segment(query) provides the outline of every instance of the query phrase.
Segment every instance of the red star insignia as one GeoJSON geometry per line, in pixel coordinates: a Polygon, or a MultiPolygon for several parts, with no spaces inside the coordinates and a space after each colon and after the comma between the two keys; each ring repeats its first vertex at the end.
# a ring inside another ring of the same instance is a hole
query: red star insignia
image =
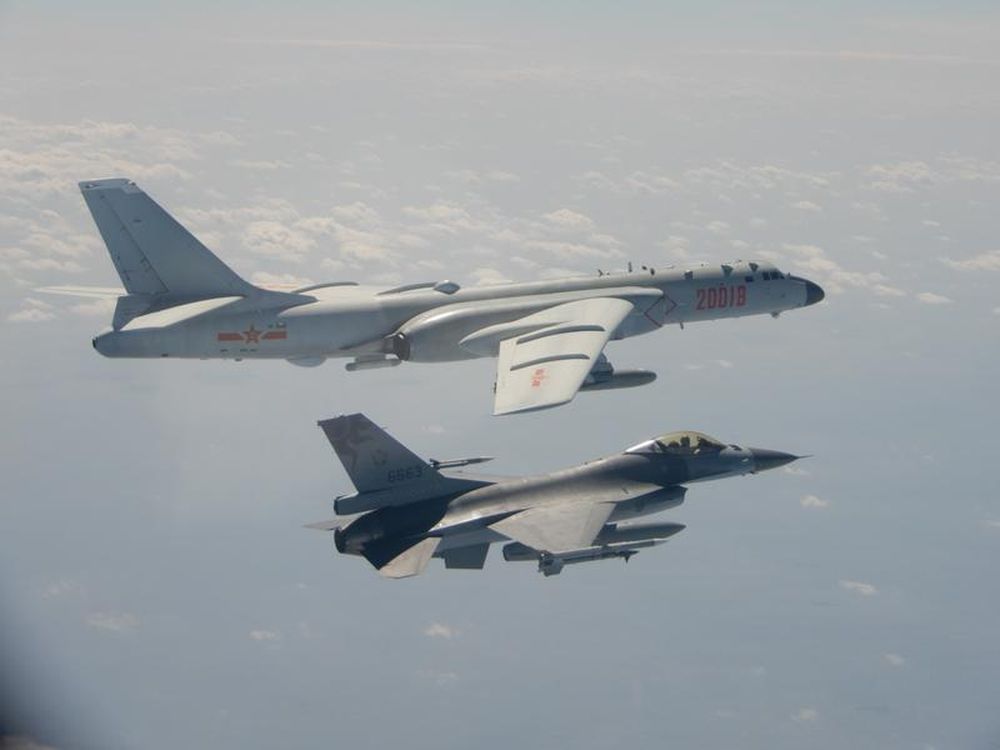
{"type": "Polygon", "coordinates": [[[261,331],[256,330],[252,323],[248,330],[244,331],[243,334],[247,343],[258,343],[261,333],[261,331]]]}

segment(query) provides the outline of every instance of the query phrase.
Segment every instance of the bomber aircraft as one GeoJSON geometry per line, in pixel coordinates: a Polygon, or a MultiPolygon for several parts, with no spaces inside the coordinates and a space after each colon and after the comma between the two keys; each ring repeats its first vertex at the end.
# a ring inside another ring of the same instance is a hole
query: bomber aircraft
{"type": "Polygon", "coordinates": [[[114,178],[81,182],[79,186],[125,288],[49,287],[43,291],[86,296],[118,296],[111,329],[92,339],[95,350],[108,357],[145,358],[284,359],[295,365],[317,366],[329,358],[349,358],[348,371],[399,365],[403,362],[447,362],[482,357],[498,358],[493,413],[499,415],[557,406],[572,400],[578,391],[631,387],[651,382],[657,375],[645,370],[615,370],[602,351],[607,342],[647,333],[668,325],[768,313],[772,315],[819,302],[825,294],[816,283],[784,273],[768,262],[743,262],[662,269],[645,267],[578,278],[464,287],[448,279],[390,287],[340,281],[285,290],[252,285],[234,272],[129,179],[114,178]]]}
{"type": "Polygon", "coordinates": [[[491,543],[506,542],[502,552],[506,561],[535,561],[544,576],[559,574],[565,565],[612,558],[628,559],[641,549],[658,545],[686,527],[677,523],[633,523],[633,519],[681,505],[690,483],[755,473],[787,464],[801,457],[778,451],[727,445],[699,432],[675,432],[644,441],[620,453],[542,476],[500,479],[472,476],[451,470],[491,459],[480,457],[442,461],[421,459],[360,413],[319,422],[358,492],[334,499],[335,514],[355,517],[308,524],[309,528],[332,531],[338,552],[365,557],[384,577],[401,578],[421,574],[432,557],[443,558],[446,568],[483,569],[491,543]]]}

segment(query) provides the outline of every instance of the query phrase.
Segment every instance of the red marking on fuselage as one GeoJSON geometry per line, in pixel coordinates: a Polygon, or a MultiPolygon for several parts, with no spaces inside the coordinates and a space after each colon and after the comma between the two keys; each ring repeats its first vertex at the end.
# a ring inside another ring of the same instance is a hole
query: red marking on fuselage
{"type": "Polygon", "coordinates": [[[546,376],[545,368],[537,368],[532,375],[531,386],[536,388],[541,386],[546,376]]]}
{"type": "Polygon", "coordinates": [[[283,340],[287,339],[287,330],[277,330],[261,331],[256,329],[252,324],[247,331],[242,332],[217,332],[217,341],[224,342],[235,342],[258,343],[260,339],[267,340],[283,340]]]}
{"type": "Polygon", "coordinates": [[[261,332],[255,328],[252,323],[248,330],[244,331],[243,335],[247,343],[258,343],[260,338],[261,332]]]}

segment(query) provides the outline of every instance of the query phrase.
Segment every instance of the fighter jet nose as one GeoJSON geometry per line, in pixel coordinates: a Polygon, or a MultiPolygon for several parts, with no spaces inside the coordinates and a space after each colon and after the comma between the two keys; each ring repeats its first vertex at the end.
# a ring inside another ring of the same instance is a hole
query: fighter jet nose
{"type": "Polygon", "coordinates": [[[795,455],[779,451],[764,449],[751,448],[750,451],[753,457],[754,463],[754,473],[780,467],[796,460],[801,457],[795,455]]]}
{"type": "Polygon", "coordinates": [[[807,280],[805,281],[806,289],[806,300],[805,305],[808,306],[813,305],[823,300],[825,296],[824,290],[816,283],[807,280]]]}

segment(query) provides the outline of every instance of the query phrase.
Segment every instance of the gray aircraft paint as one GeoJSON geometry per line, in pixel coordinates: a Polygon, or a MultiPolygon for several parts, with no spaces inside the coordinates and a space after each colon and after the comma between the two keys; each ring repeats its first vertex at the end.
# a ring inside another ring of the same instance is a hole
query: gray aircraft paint
{"type": "MultiPolygon", "coordinates": [[[[438,473],[430,462],[414,463],[416,456],[360,413],[324,420],[319,423],[351,477],[373,489],[335,501],[336,511],[362,507],[374,508],[346,522],[321,522],[311,526],[334,533],[338,551],[363,556],[381,571],[414,547],[433,539],[433,556],[443,557],[448,568],[481,568],[485,561],[485,545],[511,540],[519,545],[504,553],[508,559],[527,559],[525,549],[531,550],[545,574],[559,573],[563,564],[616,557],[626,558],[677,533],[681,528],[618,524],[672,508],[684,502],[688,484],[764,471],[794,461],[799,457],[777,451],[726,445],[699,433],[673,433],[639,443],[623,452],[541,476],[500,479],[438,473]],[[604,521],[578,547],[562,549],[537,549],[521,543],[515,534],[506,533],[508,521],[544,509],[563,509],[563,519],[598,506],[604,507],[604,521]],[[428,482],[437,483],[437,494],[427,493],[428,482]]],[[[419,566],[386,574],[396,578],[419,573],[423,566],[419,566]]]]}
{"type": "Polygon", "coordinates": [[[399,365],[402,361],[439,363],[500,355],[495,414],[552,407],[570,401],[578,390],[632,387],[653,381],[655,374],[644,371],[616,373],[602,353],[606,342],[642,335],[667,325],[782,312],[817,303],[824,297],[822,289],[810,281],[781,273],[771,263],[742,261],[685,268],[646,268],[586,277],[467,287],[448,280],[386,287],[337,282],[281,291],[252,286],[232,271],[133,182],[119,178],[84,182],[79,185],[126,290],[118,299],[112,329],[93,338],[93,347],[104,356],[131,358],[284,359],[296,365],[315,366],[330,358],[349,358],[348,370],[399,365]]]}

